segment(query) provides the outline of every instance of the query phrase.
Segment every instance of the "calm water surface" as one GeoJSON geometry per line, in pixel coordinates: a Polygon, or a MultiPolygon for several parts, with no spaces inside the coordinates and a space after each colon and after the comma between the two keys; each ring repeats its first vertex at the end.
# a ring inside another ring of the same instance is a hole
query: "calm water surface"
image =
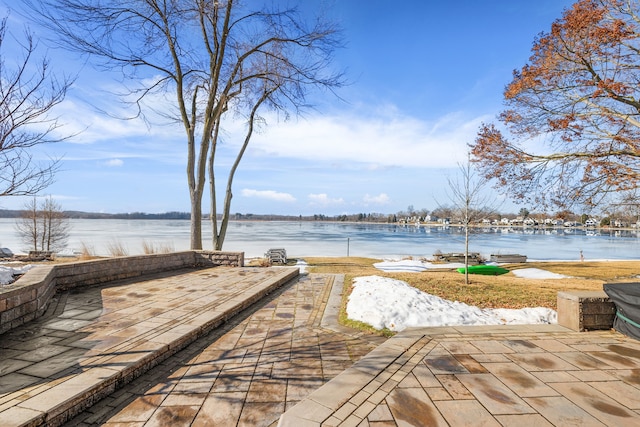
{"type": "MultiPolygon", "coordinates": [[[[262,256],[269,248],[284,247],[290,256],[361,256],[378,258],[411,256],[418,257],[431,257],[434,252],[464,252],[464,238],[463,229],[456,227],[425,227],[379,224],[366,224],[311,222],[261,222],[242,221],[230,223],[224,249],[231,251],[244,251],[247,258],[262,256]]],[[[640,239],[635,231],[602,231],[575,229],[534,230],[518,228],[488,228],[475,230],[470,241],[470,250],[488,257],[492,253],[518,253],[527,255],[529,259],[548,260],[577,260],[581,249],[587,259],[640,259],[640,239]]],[[[141,254],[144,241],[158,245],[169,245],[175,250],[185,250],[189,248],[189,220],[86,220],[75,219],[70,221],[71,230],[67,250],[79,251],[83,245],[92,248],[97,255],[109,255],[109,247],[117,244],[125,247],[130,255],[141,254]]],[[[15,253],[25,252],[25,247],[16,232],[14,219],[0,218],[0,246],[9,248],[15,253]]],[[[206,250],[212,248],[209,224],[206,220],[203,224],[203,243],[206,250]]]]}

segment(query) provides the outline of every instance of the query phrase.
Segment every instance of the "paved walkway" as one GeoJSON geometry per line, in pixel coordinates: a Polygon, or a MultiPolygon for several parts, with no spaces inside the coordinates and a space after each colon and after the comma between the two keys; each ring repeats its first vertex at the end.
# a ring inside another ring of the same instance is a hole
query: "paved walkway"
{"type": "Polygon", "coordinates": [[[298,275],[298,268],[283,268],[261,269],[219,267],[201,270],[178,271],[146,277],[135,281],[124,281],[59,294],[44,317],[3,335],[0,341],[0,426],[43,425],[57,425],[157,364],[164,359],[210,331],[238,312],[254,303],[298,275]]]}
{"type": "Polygon", "coordinates": [[[554,325],[530,326],[475,327],[412,329],[396,335],[283,415],[280,426],[460,426],[640,426],[640,343],[613,332],[576,333],[554,325]]]}
{"type": "Polygon", "coordinates": [[[335,315],[322,320],[327,304],[335,308],[339,294],[330,299],[332,289],[341,290],[342,282],[333,287],[335,276],[312,275],[301,277],[248,313],[244,313],[243,319],[219,332],[203,338],[196,343],[72,420],[68,425],[141,426],[265,426],[276,425],[282,413],[346,369],[386,339],[380,337],[360,334],[339,326],[335,315]]]}
{"type": "Polygon", "coordinates": [[[235,311],[245,310],[227,324],[198,331],[199,338],[183,350],[155,362],[153,369],[130,382],[123,376],[104,389],[106,397],[98,402],[83,393],[80,404],[88,408],[69,421],[67,425],[142,426],[329,426],[520,425],[525,426],[608,425],[613,426],[640,425],[640,343],[612,331],[576,333],[555,325],[528,326],[424,328],[405,331],[388,340],[355,332],[337,325],[337,311],[342,285],[340,277],[327,275],[302,276],[278,290],[257,293],[251,290],[287,271],[274,269],[208,269],[132,283],[92,288],[76,294],[63,294],[50,317],[0,337],[0,425],[28,425],[15,417],[45,401],[56,404],[46,414],[31,420],[31,425],[61,422],[59,394],[46,390],[85,389],[86,373],[131,367],[131,360],[146,360],[148,347],[159,340],[185,344],[183,336],[196,337],[186,326],[189,322],[170,323],[179,318],[199,319],[234,301],[235,311]],[[238,306],[249,294],[262,295],[257,306],[238,306]],[[152,334],[146,332],[168,321],[172,327],[152,334]],[[131,344],[125,352],[118,349],[125,341],[131,344]],[[160,307],[178,311],[160,313],[160,307]]]}

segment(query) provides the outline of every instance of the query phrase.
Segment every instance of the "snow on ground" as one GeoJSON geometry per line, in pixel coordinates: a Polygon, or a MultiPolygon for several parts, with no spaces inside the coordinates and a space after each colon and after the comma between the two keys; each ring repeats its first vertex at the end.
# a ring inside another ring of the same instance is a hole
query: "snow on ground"
{"type": "Polygon", "coordinates": [[[401,260],[397,261],[391,260],[381,262],[373,264],[374,267],[385,272],[419,272],[431,269],[452,269],[464,267],[463,263],[434,264],[426,261],[408,259],[406,260],[401,260]]]}
{"type": "Polygon", "coordinates": [[[306,269],[308,266],[307,262],[302,259],[298,259],[296,265],[299,269],[300,274],[306,274],[307,270],[306,269]]]}
{"type": "MultiPolygon", "coordinates": [[[[454,269],[464,267],[462,263],[434,264],[426,261],[407,259],[409,260],[388,260],[373,264],[374,267],[385,272],[420,272],[432,269],[454,269]]],[[[514,275],[521,278],[534,279],[556,279],[567,278],[571,277],[535,268],[524,268],[522,269],[511,270],[514,275]]],[[[500,265],[496,263],[485,263],[489,265],[500,265]]]]}
{"type": "Polygon", "coordinates": [[[354,278],[354,288],[347,305],[347,314],[350,319],[364,322],[378,329],[388,328],[393,331],[400,331],[408,327],[450,326],[461,325],[539,324],[557,323],[557,313],[549,308],[501,309],[482,309],[459,302],[450,301],[423,292],[399,280],[377,276],[366,276],[354,278]]]}
{"type": "Polygon", "coordinates": [[[521,269],[512,270],[512,273],[516,276],[521,278],[534,279],[556,279],[569,278],[570,276],[563,275],[540,269],[534,268],[525,268],[521,269]]]}
{"type": "Polygon", "coordinates": [[[28,265],[17,267],[12,267],[4,265],[0,265],[0,285],[5,285],[13,283],[14,279],[14,276],[23,274],[34,266],[28,265]]]}

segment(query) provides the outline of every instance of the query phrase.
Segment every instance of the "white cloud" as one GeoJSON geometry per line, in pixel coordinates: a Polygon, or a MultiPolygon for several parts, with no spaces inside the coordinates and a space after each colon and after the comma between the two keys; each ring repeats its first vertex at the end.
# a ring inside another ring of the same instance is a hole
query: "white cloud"
{"type": "Polygon", "coordinates": [[[262,155],[334,162],[364,163],[370,165],[370,169],[398,166],[403,167],[451,167],[466,160],[467,144],[473,142],[481,122],[489,120],[489,117],[476,117],[470,118],[458,113],[447,114],[431,121],[424,120],[399,113],[394,107],[388,107],[382,112],[367,113],[360,108],[334,115],[313,115],[303,119],[280,123],[274,118],[268,118],[269,125],[264,133],[255,135],[252,141],[252,149],[262,155]]]}
{"type": "MultiPolygon", "coordinates": [[[[470,117],[462,113],[451,113],[427,119],[404,113],[392,105],[383,105],[373,109],[366,106],[357,105],[347,110],[325,114],[312,113],[305,117],[284,122],[279,120],[275,114],[264,113],[268,125],[254,133],[250,146],[252,155],[327,162],[348,167],[363,167],[367,170],[382,170],[392,167],[452,167],[466,160],[467,144],[473,142],[481,122],[491,120],[490,116],[470,117]]],[[[82,144],[121,140],[128,142],[126,149],[130,155],[159,156],[184,159],[184,131],[179,125],[167,125],[167,121],[148,108],[144,110],[151,124],[141,119],[121,120],[107,115],[69,96],[59,107],[58,113],[68,123],[60,131],[67,133],[79,133],[71,142],[82,144]],[[153,150],[148,149],[153,144],[153,150]]],[[[235,156],[237,147],[244,139],[245,123],[241,120],[225,122],[220,160],[224,163],[227,149],[230,156],[235,156]]],[[[146,101],[157,110],[171,111],[171,101],[161,94],[155,94],[146,101]]],[[[132,114],[117,103],[111,102],[105,107],[113,115],[123,117],[132,114]]],[[[106,98],[105,90],[96,88],[94,94],[103,94],[99,99],[106,98]]],[[[86,98],[92,93],[83,93],[86,98]]]]}
{"type": "Polygon", "coordinates": [[[123,166],[124,162],[122,159],[109,159],[111,160],[107,160],[104,164],[109,167],[119,167],[123,166]]]}
{"type": "Polygon", "coordinates": [[[282,202],[295,202],[296,198],[292,195],[288,193],[277,192],[272,190],[261,190],[247,189],[243,189],[241,192],[242,195],[246,197],[253,197],[265,199],[282,202]]]}
{"type": "Polygon", "coordinates": [[[384,193],[382,193],[376,196],[371,196],[368,194],[364,195],[363,201],[367,204],[375,204],[384,205],[389,203],[390,199],[388,195],[384,193]]]}
{"type": "Polygon", "coordinates": [[[139,116],[135,102],[123,102],[121,97],[116,93],[122,93],[123,89],[121,85],[102,81],[99,86],[74,84],[73,91],[54,109],[54,114],[60,117],[63,125],[58,131],[61,135],[75,135],[68,141],[78,144],[92,144],[103,141],[132,139],[138,142],[144,138],[152,138],[156,146],[159,141],[173,141],[177,138],[184,137],[184,129],[177,124],[158,114],[157,111],[170,112],[173,104],[171,98],[161,93],[153,93],[146,96],[141,117],[139,116]],[[86,102],[82,99],[91,101],[86,102]]]}
{"type": "Polygon", "coordinates": [[[311,205],[316,206],[324,206],[322,207],[340,205],[344,203],[344,200],[341,198],[330,198],[325,192],[320,194],[309,194],[308,196],[311,205]]]}
{"type": "MultiPolygon", "coordinates": [[[[371,172],[379,171],[383,172],[393,168],[448,168],[466,160],[467,144],[474,141],[479,124],[490,117],[473,117],[460,113],[453,113],[427,119],[402,112],[392,105],[383,105],[374,109],[367,106],[357,105],[347,110],[325,114],[311,113],[306,117],[280,123],[274,114],[265,113],[268,124],[261,132],[254,133],[247,157],[267,157],[276,162],[302,161],[344,170],[371,172]]],[[[147,108],[152,125],[139,118],[131,120],[120,120],[107,115],[70,96],[60,107],[59,113],[69,124],[63,128],[63,132],[80,132],[70,143],[64,153],[65,161],[93,159],[112,167],[123,166],[113,159],[141,158],[169,164],[183,164],[186,160],[183,129],[176,125],[158,125],[163,121],[147,108]]],[[[244,137],[244,121],[225,122],[224,139],[218,148],[218,166],[225,168],[232,162],[244,137]]],[[[274,192],[260,195],[256,193],[246,196],[283,201],[294,201],[293,195],[274,192]]],[[[122,106],[116,103],[99,106],[118,116],[126,116],[122,106]]],[[[154,108],[170,110],[170,102],[158,94],[148,101],[158,101],[154,108]]],[[[313,203],[321,205],[345,203],[341,200],[311,199],[313,203]]],[[[84,87],[84,92],[100,93],[101,88],[88,89],[84,87]]],[[[87,97],[92,93],[82,93],[87,97]]]]}

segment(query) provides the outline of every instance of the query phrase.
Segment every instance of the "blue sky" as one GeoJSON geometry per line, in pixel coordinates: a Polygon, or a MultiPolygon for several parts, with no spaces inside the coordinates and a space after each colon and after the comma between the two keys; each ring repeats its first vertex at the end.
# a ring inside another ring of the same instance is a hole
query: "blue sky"
{"type": "MultiPolygon", "coordinates": [[[[372,0],[334,0],[328,12],[343,26],[346,48],[337,52],[335,66],[346,71],[351,84],[339,90],[340,99],[329,96],[318,98],[316,109],[284,122],[266,112],[267,126],[254,138],[235,177],[231,212],[266,214],[336,214],[366,212],[395,213],[410,206],[432,210],[440,204],[449,204],[447,179],[456,176],[458,164],[465,161],[467,144],[473,142],[480,123],[493,120],[501,109],[503,88],[511,79],[512,71],[526,63],[536,34],[547,30],[572,0],[464,0],[456,1],[414,0],[399,2],[372,0]]],[[[99,107],[116,116],[122,113],[119,102],[109,94],[122,88],[117,76],[101,73],[66,53],[48,50],[53,65],[81,70],[79,77],[58,113],[68,131],[85,130],[71,141],[39,148],[35,155],[62,157],[62,166],[55,183],[46,190],[64,209],[113,213],[140,211],[149,212],[190,211],[185,169],[186,151],[182,129],[115,119],[99,111],[99,107]]],[[[219,180],[225,176],[237,146],[233,128],[229,128],[225,144],[221,147],[219,180]]],[[[26,203],[22,197],[0,198],[0,209],[19,209],[26,203]]],[[[11,14],[10,31],[18,37],[23,30],[21,18],[15,12],[11,14]]],[[[321,1],[307,0],[304,8],[311,10],[321,1]]],[[[502,210],[517,212],[518,208],[506,201],[502,210]]],[[[0,12],[7,9],[8,0],[0,0],[0,12]]],[[[4,51],[6,63],[16,59],[4,51]]]]}

